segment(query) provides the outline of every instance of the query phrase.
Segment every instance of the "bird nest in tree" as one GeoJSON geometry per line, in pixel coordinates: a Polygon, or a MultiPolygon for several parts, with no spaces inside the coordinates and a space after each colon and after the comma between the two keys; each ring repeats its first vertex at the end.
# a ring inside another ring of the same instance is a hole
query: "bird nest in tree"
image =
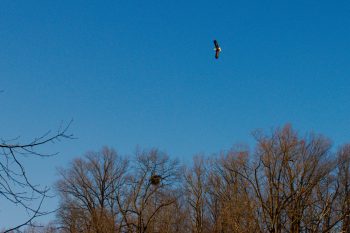
{"type": "Polygon", "coordinates": [[[150,179],[151,184],[154,185],[158,185],[159,184],[161,180],[161,176],[159,175],[152,175],[150,179]]]}

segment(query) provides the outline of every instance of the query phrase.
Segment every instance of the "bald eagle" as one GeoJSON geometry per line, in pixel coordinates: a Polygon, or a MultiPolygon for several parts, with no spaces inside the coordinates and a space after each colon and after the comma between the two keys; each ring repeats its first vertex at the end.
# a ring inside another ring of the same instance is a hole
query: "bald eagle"
{"type": "Polygon", "coordinates": [[[219,54],[221,51],[221,49],[217,41],[215,39],[214,41],[215,49],[214,47],[215,53],[215,58],[218,59],[219,55],[219,54]]]}

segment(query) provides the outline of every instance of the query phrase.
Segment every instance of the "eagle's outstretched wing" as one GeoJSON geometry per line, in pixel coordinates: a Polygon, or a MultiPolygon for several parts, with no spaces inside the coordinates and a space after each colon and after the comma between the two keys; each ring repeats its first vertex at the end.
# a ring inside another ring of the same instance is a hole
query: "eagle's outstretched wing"
{"type": "Polygon", "coordinates": [[[216,49],[220,48],[219,47],[218,43],[215,39],[214,42],[214,44],[216,49]]]}

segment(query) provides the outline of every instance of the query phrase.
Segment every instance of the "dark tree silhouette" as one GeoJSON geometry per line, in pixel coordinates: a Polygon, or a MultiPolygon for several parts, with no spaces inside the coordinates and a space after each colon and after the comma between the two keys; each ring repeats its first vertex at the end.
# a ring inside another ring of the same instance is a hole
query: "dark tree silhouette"
{"type": "Polygon", "coordinates": [[[35,218],[47,214],[47,212],[41,210],[44,199],[48,197],[49,188],[45,187],[43,188],[38,185],[33,184],[28,177],[25,164],[22,162],[22,158],[26,156],[31,156],[48,157],[58,154],[54,153],[49,154],[40,152],[40,147],[46,144],[58,142],[62,139],[72,139],[73,135],[67,132],[71,122],[64,127],[60,127],[57,131],[53,133],[49,131],[40,137],[36,138],[29,142],[25,143],[20,142],[19,138],[7,140],[0,138],[0,196],[9,202],[21,207],[29,214],[28,220],[19,225],[10,228],[3,232],[10,232],[32,223],[35,218]],[[35,208],[31,207],[33,203],[38,203],[35,208]]]}

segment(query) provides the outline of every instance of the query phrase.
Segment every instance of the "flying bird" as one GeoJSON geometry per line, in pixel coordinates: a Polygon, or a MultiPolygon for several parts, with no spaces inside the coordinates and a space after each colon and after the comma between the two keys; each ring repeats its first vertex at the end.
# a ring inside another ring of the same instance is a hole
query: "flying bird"
{"type": "Polygon", "coordinates": [[[221,51],[221,49],[217,41],[215,39],[214,41],[215,49],[214,47],[215,53],[215,58],[218,59],[219,55],[219,54],[221,51]]]}

